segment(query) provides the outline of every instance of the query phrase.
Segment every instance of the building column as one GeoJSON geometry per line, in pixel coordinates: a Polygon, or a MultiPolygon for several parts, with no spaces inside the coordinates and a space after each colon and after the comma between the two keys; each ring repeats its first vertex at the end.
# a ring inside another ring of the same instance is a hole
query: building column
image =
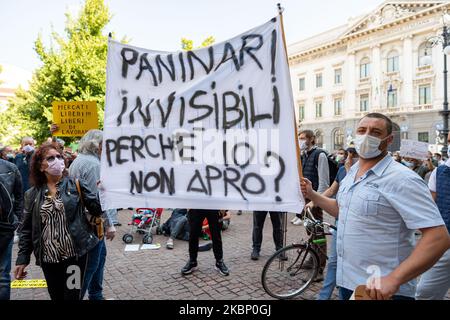
{"type": "Polygon", "coordinates": [[[403,106],[409,108],[413,107],[414,103],[413,80],[413,75],[416,69],[416,64],[413,60],[413,48],[412,43],[413,35],[408,35],[403,38],[403,55],[400,57],[404,59],[401,62],[401,77],[403,80],[403,85],[401,99],[402,100],[398,101],[399,106],[403,106]]]}
{"type": "Polygon", "coordinates": [[[344,104],[343,115],[347,117],[353,117],[355,112],[358,110],[356,96],[355,97],[356,83],[356,62],[355,51],[353,51],[348,53],[347,58],[347,62],[346,66],[348,79],[346,87],[346,98],[344,104]]]}
{"type": "MultiPolygon", "coordinates": [[[[432,67],[434,71],[435,77],[434,83],[431,84],[431,96],[433,107],[439,110],[443,109],[444,93],[444,78],[443,74],[444,66],[443,49],[441,44],[439,44],[432,48],[432,67]]],[[[434,35],[441,35],[442,31],[441,27],[433,29],[434,35]]],[[[449,66],[450,59],[447,58],[447,62],[449,66]]]]}
{"type": "Polygon", "coordinates": [[[371,76],[372,82],[371,102],[370,109],[381,109],[382,105],[382,77],[383,75],[381,67],[381,61],[380,44],[377,44],[372,47],[372,57],[371,66],[372,64],[371,76]]]}

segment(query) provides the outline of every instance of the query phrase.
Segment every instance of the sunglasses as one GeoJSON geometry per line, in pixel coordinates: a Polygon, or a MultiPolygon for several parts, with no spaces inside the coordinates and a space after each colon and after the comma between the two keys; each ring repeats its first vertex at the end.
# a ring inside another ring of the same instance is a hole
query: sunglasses
{"type": "Polygon", "coordinates": [[[55,155],[57,156],[50,156],[44,159],[46,160],[46,161],[50,163],[51,162],[55,161],[55,159],[61,160],[64,158],[60,155],[55,155]]]}

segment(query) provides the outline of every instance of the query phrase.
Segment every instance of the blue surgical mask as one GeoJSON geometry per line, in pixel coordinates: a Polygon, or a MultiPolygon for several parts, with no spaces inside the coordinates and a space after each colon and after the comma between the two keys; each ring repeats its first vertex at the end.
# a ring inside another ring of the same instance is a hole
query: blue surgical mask
{"type": "Polygon", "coordinates": [[[409,168],[412,169],[414,167],[414,163],[409,161],[403,161],[404,165],[405,165],[409,168]]]}

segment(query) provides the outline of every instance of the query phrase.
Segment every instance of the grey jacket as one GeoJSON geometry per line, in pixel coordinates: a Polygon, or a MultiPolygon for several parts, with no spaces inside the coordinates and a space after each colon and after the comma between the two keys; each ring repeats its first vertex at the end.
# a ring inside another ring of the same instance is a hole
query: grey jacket
{"type": "Polygon", "coordinates": [[[13,224],[16,228],[21,218],[23,206],[22,178],[17,166],[10,162],[0,159],[0,200],[1,204],[0,221],[3,222],[13,224]]]}

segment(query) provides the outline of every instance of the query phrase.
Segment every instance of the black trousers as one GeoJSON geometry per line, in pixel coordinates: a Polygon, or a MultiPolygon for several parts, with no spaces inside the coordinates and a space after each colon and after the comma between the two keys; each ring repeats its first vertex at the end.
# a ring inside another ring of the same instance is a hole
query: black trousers
{"type": "Polygon", "coordinates": [[[254,211],[253,216],[253,232],[252,237],[253,245],[253,249],[259,252],[260,251],[263,238],[263,229],[265,220],[268,212],[270,214],[273,230],[273,239],[275,246],[276,250],[283,248],[283,231],[282,226],[283,216],[283,212],[261,211],[254,211]]]}
{"type": "Polygon", "coordinates": [[[209,228],[211,233],[213,246],[213,250],[216,261],[222,260],[223,256],[222,241],[221,236],[221,232],[219,224],[219,210],[212,210],[190,209],[188,215],[189,224],[190,228],[189,241],[189,255],[191,261],[196,261],[198,253],[199,238],[201,234],[203,221],[205,218],[208,220],[209,228]]]}
{"type": "Polygon", "coordinates": [[[87,255],[77,258],[73,257],[58,263],[48,263],[42,262],[41,266],[47,283],[48,291],[52,300],[80,300],[81,298],[80,292],[83,285],[84,276],[87,264],[87,255]]]}

